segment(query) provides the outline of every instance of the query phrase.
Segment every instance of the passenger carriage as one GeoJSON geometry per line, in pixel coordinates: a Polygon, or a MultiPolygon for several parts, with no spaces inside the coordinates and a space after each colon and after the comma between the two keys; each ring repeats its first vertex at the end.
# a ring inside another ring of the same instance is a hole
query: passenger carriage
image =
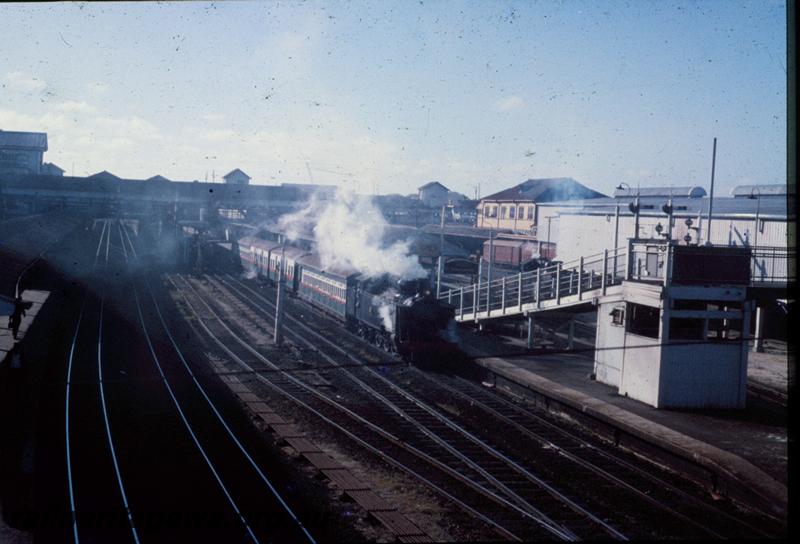
{"type": "Polygon", "coordinates": [[[319,255],[315,254],[306,254],[298,259],[295,264],[301,268],[297,293],[300,298],[313,304],[330,313],[342,321],[346,321],[348,316],[353,314],[354,292],[359,274],[350,270],[323,267],[319,255]]]}

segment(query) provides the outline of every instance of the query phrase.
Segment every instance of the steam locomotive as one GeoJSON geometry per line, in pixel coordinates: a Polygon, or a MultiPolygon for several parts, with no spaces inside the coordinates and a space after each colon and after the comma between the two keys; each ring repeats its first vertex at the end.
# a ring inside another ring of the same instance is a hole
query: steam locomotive
{"type": "Polygon", "coordinates": [[[433,295],[427,278],[405,281],[387,274],[377,277],[367,277],[356,271],[324,267],[317,253],[293,247],[284,247],[280,244],[253,237],[244,237],[238,243],[240,259],[246,270],[276,282],[283,263],[286,289],[340,321],[350,330],[385,351],[398,354],[405,360],[422,365],[435,365],[438,360],[448,359],[459,352],[454,341],[455,335],[454,307],[437,300],[433,295]]]}

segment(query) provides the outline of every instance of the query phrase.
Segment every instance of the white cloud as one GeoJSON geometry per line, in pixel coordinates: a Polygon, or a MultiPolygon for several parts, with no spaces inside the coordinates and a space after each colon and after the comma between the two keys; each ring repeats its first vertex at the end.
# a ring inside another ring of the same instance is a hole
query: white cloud
{"type": "Polygon", "coordinates": [[[219,113],[205,113],[200,117],[205,121],[211,123],[218,123],[226,121],[228,119],[226,115],[219,113]]]}
{"type": "Polygon", "coordinates": [[[512,95],[495,102],[494,106],[497,110],[505,112],[515,110],[521,108],[525,105],[525,101],[518,96],[512,95]]]}
{"type": "Polygon", "coordinates": [[[106,93],[111,88],[108,84],[101,82],[89,82],[85,84],[85,89],[90,93],[94,95],[101,95],[106,93]]]}
{"type": "Polygon", "coordinates": [[[24,72],[18,71],[14,71],[6,74],[3,78],[3,82],[10,90],[18,92],[24,92],[28,93],[42,91],[46,86],[46,82],[43,80],[24,72]]]}
{"type": "Polygon", "coordinates": [[[239,166],[253,177],[254,183],[309,182],[350,186],[363,193],[371,193],[376,186],[383,193],[409,193],[429,179],[441,179],[454,190],[472,194],[471,185],[490,176],[505,177],[477,161],[462,161],[432,155],[411,159],[392,138],[375,136],[368,128],[340,113],[327,111],[323,119],[315,119],[325,125],[324,129],[298,130],[277,127],[254,131],[225,126],[191,125],[180,127],[161,127],[158,120],[134,116],[109,116],[89,102],[64,101],[43,104],[44,111],[31,114],[0,108],[0,127],[9,130],[43,131],[48,133],[49,147],[45,160],[61,165],[79,176],[107,170],[119,176],[145,179],[157,173],[176,180],[211,179],[213,170],[218,176],[239,166]]]}
{"type": "Polygon", "coordinates": [[[54,110],[71,113],[94,113],[97,111],[95,107],[83,101],[66,100],[64,101],[55,103],[51,106],[54,110]]]}

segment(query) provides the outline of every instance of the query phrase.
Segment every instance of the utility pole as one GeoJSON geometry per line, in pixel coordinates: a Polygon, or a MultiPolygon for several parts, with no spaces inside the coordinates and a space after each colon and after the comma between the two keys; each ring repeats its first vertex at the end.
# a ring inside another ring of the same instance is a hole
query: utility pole
{"type": "Polygon", "coordinates": [[[619,229],[620,207],[618,202],[615,209],[615,227],[613,249],[614,249],[613,268],[612,278],[614,278],[616,274],[618,264],[617,249],[619,246],[619,229]]]}
{"type": "Polygon", "coordinates": [[[662,210],[667,214],[668,218],[667,236],[667,240],[672,240],[673,217],[673,213],[674,209],[672,196],[671,194],[668,201],[663,207],[662,205],[662,210]]]}
{"type": "Polygon", "coordinates": [[[276,305],[276,311],[274,335],[274,343],[281,346],[283,337],[282,331],[284,309],[285,285],[284,269],[285,267],[285,241],[282,246],[281,261],[279,265],[276,305]]]}
{"type": "Polygon", "coordinates": [[[446,205],[443,205],[441,209],[440,228],[440,247],[437,270],[437,277],[436,296],[438,300],[441,292],[441,282],[443,270],[443,241],[444,231],[445,213],[446,205]]]}
{"type": "Polygon", "coordinates": [[[713,140],[712,164],[711,181],[709,201],[709,206],[707,228],[706,245],[711,245],[711,230],[712,216],[714,192],[715,164],[717,138],[715,136],[713,140]]]}
{"type": "Polygon", "coordinates": [[[754,240],[752,245],[754,252],[757,248],[757,244],[759,231],[760,227],[759,223],[760,207],[760,191],[756,186],[751,190],[750,199],[757,198],[757,208],[755,217],[755,221],[754,240]],[[755,191],[759,196],[757,197],[753,196],[755,191]]]}
{"type": "Polygon", "coordinates": [[[490,309],[491,305],[491,287],[493,267],[494,247],[494,234],[492,230],[490,230],[489,249],[489,255],[487,275],[487,314],[490,309]]]}

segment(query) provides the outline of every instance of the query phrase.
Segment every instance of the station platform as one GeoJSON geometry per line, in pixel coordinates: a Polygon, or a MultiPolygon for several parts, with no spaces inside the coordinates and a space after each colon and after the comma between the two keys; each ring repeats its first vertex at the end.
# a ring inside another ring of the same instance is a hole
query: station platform
{"type": "MultiPolygon", "coordinates": [[[[760,398],[749,398],[745,410],[678,410],[658,409],[618,394],[617,389],[592,380],[593,364],[592,345],[585,342],[575,343],[578,353],[548,353],[544,350],[526,351],[525,340],[463,329],[460,333],[463,348],[479,365],[488,370],[495,386],[528,398],[547,410],[568,417],[619,445],[688,475],[714,494],[726,496],[785,521],[787,513],[788,452],[786,407],[773,405],[760,398]]],[[[748,372],[750,380],[770,378],[769,387],[787,387],[787,354],[756,354],[748,372]]]]}
{"type": "MultiPolygon", "coordinates": [[[[22,319],[18,333],[16,343],[21,342],[24,338],[27,331],[35,319],[39,311],[46,301],[49,296],[49,291],[33,290],[26,290],[22,292],[21,297],[24,301],[32,303],[31,307],[26,311],[22,319]]],[[[0,365],[12,365],[9,355],[15,344],[12,332],[8,327],[8,316],[0,316],[0,349],[0,365]]]]}
{"type": "MultiPolygon", "coordinates": [[[[50,296],[49,291],[34,290],[26,290],[21,293],[22,300],[33,303],[22,318],[16,341],[13,337],[12,332],[8,327],[8,316],[0,316],[0,394],[4,397],[14,397],[17,393],[9,390],[17,385],[18,380],[11,376],[19,372],[18,368],[24,363],[11,352],[16,344],[20,346],[42,307],[50,296]]],[[[31,532],[14,528],[6,523],[3,507],[13,486],[4,487],[10,483],[6,479],[10,481],[16,479],[15,473],[4,466],[0,471],[0,542],[12,544],[26,544],[33,541],[31,532]]],[[[5,442],[0,445],[0,457],[5,463],[10,458],[15,458],[14,452],[15,448],[9,444],[11,436],[17,436],[17,432],[13,426],[8,424],[10,417],[15,417],[15,414],[5,414],[6,417],[0,417],[0,431],[5,442]]],[[[6,398],[0,398],[0,406],[6,406],[6,398]]]]}

